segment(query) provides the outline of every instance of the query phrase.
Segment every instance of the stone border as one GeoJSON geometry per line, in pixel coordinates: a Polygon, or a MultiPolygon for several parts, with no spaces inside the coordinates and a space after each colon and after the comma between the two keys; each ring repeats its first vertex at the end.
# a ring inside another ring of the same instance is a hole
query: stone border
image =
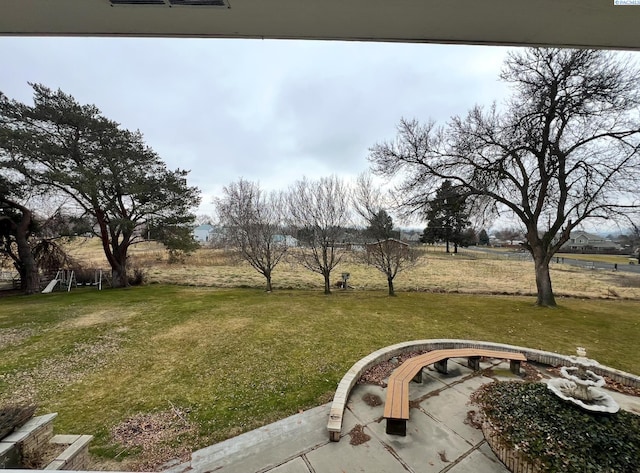
{"type": "MultiPolygon", "coordinates": [[[[574,357],[518,346],[491,342],[456,339],[427,339],[399,343],[382,348],[366,356],[354,364],[343,377],[337,388],[331,405],[327,427],[331,441],[339,441],[341,433],[344,410],[351,390],[363,373],[371,367],[392,357],[413,351],[427,351],[444,349],[473,348],[519,352],[525,355],[528,361],[532,361],[552,366],[574,366],[574,357]]],[[[640,387],[640,377],[628,373],[604,366],[599,365],[590,368],[597,374],[607,376],[617,383],[633,387],[640,387]]]]}
{"type": "Polygon", "coordinates": [[[532,463],[528,461],[522,453],[505,445],[488,421],[482,422],[482,431],[485,438],[494,453],[505,466],[509,469],[511,473],[539,473],[543,472],[542,466],[538,463],[532,463]]]}

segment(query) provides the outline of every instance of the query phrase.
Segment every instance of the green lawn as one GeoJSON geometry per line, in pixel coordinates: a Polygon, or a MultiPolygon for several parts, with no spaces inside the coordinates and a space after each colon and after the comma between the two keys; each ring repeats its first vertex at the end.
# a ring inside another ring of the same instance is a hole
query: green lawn
{"type": "Polygon", "coordinates": [[[426,338],[465,338],[510,343],[573,355],[576,346],[586,346],[589,356],[609,366],[632,372],[640,365],[637,342],[640,338],[640,301],[561,299],[556,310],[533,307],[531,298],[438,294],[411,292],[390,299],[384,292],[338,291],[328,297],[312,291],[277,291],[271,294],[251,289],[216,289],[153,285],[148,287],[101,291],[85,289],[28,298],[19,296],[0,298],[0,400],[5,404],[11,397],[37,400],[40,413],[57,412],[56,431],[62,433],[83,433],[96,435],[91,451],[106,468],[127,468],[146,459],[144,449],[121,446],[110,437],[110,429],[135,414],[180,409],[195,427],[180,438],[165,442],[168,449],[179,444],[196,449],[330,400],[337,383],[352,364],[374,350],[401,341],[426,338]],[[118,466],[108,462],[113,458],[133,462],[118,466]]]}

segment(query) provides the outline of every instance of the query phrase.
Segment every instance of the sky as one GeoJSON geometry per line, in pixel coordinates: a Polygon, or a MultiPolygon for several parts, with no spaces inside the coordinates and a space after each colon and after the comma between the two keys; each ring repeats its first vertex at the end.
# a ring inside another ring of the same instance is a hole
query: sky
{"type": "Polygon", "coordinates": [[[98,106],[105,116],[130,129],[140,129],[146,141],[171,168],[190,169],[188,181],[202,190],[202,203],[196,213],[213,214],[213,198],[222,195],[222,187],[240,178],[259,182],[264,190],[284,190],[301,177],[315,178],[335,174],[348,180],[369,169],[368,149],[378,142],[394,138],[400,118],[446,122],[452,115],[463,114],[475,104],[501,103],[509,91],[497,78],[509,48],[482,46],[274,40],[102,38],[40,38],[0,37],[0,52],[3,62],[0,72],[0,90],[9,97],[31,104],[33,94],[28,82],[35,82],[73,95],[79,102],[98,106]]]}

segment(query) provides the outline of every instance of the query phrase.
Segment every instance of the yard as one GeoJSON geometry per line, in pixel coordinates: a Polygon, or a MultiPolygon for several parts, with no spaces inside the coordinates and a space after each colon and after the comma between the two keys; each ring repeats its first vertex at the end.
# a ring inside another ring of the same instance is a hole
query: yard
{"type": "Polygon", "coordinates": [[[640,302],[627,300],[563,298],[557,310],[535,308],[531,297],[463,294],[411,291],[390,299],[382,289],[338,291],[327,297],[317,290],[286,289],[267,294],[260,289],[194,287],[156,284],[122,290],[73,289],[71,293],[57,293],[45,296],[2,298],[0,308],[0,396],[2,403],[23,399],[39,403],[39,413],[58,412],[56,432],[93,434],[94,469],[154,469],[167,460],[330,400],[341,375],[357,360],[376,349],[396,342],[424,338],[468,338],[516,344],[569,354],[579,345],[587,348],[589,357],[622,370],[637,372],[640,358],[636,340],[640,339],[640,302]]]}

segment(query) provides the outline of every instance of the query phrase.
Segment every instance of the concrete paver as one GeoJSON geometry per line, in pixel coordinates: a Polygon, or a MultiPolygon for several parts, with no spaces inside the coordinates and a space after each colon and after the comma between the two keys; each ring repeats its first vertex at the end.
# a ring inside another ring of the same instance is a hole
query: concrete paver
{"type": "Polygon", "coordinates": [[[384,402],[386,395],[386,390],[379,386],[371,385],[356,385],[352,390],[347,405],[347,409],[353,413],[358,419],[360,424],[367,424],[381,418],[384,412],[384,402]],[[373,400],[381,402],[376,406],[370,405],[373,400]],[[368,395],[369,403],[366,402],[365,397],[368,395]]]}
{"type": "Polygon", "coordinates": [[[481,431],[471,425],[467,421],[467,413],[474,408],[466,405],[469,399],[468,397],[453,389],[448,389],[435,396],[431,397],[420,403],[420,409],[430,415],[430,416],[444,424],[471,445],[475,445],[481,442],[484,437],[481,431]]]}
{"type": "Polygon", "coordinates": [[[297,457],[292,460],[282,465],[277,467],[270,470],[271,473],[310,473],[310,470],[305,462],[302,457],[297,457]]]}
{"type": "Polygon", "coordinates": [[[376,471],[388,473],[406,473],[406,469],[378,439],[374,437],[369,429],[365,427],[364,432],[372,437],[369,441],[360,445],[351,445],[348,437],[343,438],[339,443],[333,442],[323,446],[307,454],[308,459],[316,473],[331,473],[338,472],[343,473],[376,471]]]}
{"type": "Polygon", "coordinates": [[[463,394],[468,397],[476,390],[481,386],[487,383],[494,382],[494,379],[483,376],[475,376],[466,380],[462,383],[455,384],[450,388],[463,394]]]}
{"type": "Polygon", "coordinates": [[[489,449],[490,455],[486,455],[480,448],[471,452],[469,455],[461,459],[458,463],[448,470],[448,473],[509,473],[509,471],[495,456],[488,445],[484,444],[485,448],[489,449]]]}
{"type": "Polygon", "coordinates": [[[413,470],[428,473],[439,472],[466,452],[472,448],[465,440],[450,429],[443,423],[416,409],[412,409],[410,413],[410,419],[407,425],[407,433],[405,437],[385,434],[385,421],[368,425],[377,437],[394,452],[413,470]]]}
{"type": "Polygon", "coordinates": [[[313,448],[329,442],[326,427],[329,410],[329,405],[327,404],[303,413],[298,414],[192,453],[191,470],[196,472],[223,471],[236,471],[251,472],[264,471],[280,465],[313,448]]]}

